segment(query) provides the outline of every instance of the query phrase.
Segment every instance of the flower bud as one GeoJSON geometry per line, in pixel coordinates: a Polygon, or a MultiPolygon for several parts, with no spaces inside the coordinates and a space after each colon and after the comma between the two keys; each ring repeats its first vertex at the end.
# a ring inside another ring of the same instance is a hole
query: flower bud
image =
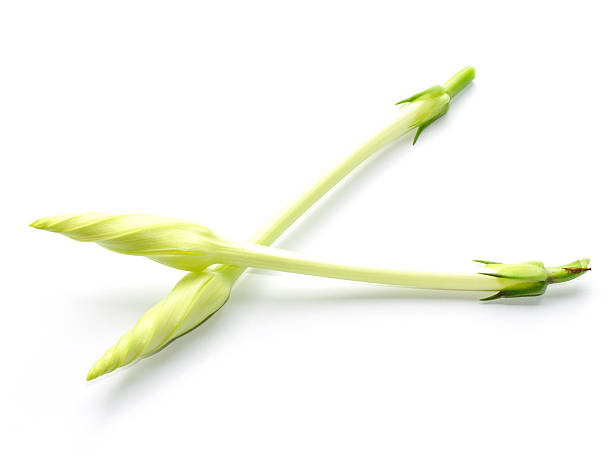
{"type": "Polygon", "coordinates": [[[95,242],[109,250],[123,254],[145,256],[165,265],[183,270],[200,271],[212,264],[220,262],[217,253],[225,246],[225,241],[211,230],[203,226],[178,219],[147,215],[114,215],[90,212],[81,214],[67,214],[39,219],[30,225],[36,228],[59,233],[79,241],[95,242]]]}
{"type": "Polygon", "coordinates": [[[151,354],[165,346],[171,341],[199,325],[217,311],[228,300],[235,278],[230,266],[223,267],[198,273],[188,273],[173,289],[169,295],[146,312],[132,328],[123,335],[115,345],[108,349],[104,355],[96,362],[87,375],[87,380],[91,380],[132,362],[138,358],[151,354]]]}
{"type": "Polygon", "coordinates": [[[485,301],[501,298],[509,298],[542,295],[549,284],[568,281],[579,276],[588,270],[589,259],[581,259],[562,266],[547,268],[539,261],[533,261],[517,264],[506,264],[481,260],[474,260],[483,264],[491,272],[480,272],[480,274],[504,279],[507,284],[503,289],[488,297],[481,299],[485,301]]]}

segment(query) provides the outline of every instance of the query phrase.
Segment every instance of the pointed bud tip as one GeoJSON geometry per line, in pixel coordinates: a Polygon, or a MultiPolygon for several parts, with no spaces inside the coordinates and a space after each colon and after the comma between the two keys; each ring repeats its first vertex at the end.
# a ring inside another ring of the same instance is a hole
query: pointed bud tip
{"type": "Polygon", "coordinates": [[[105,370],[100,368],[99,362],[96,362],[91,368],[88,373],[87,376],[87,381],[93,380],[105,374],[106,372],[105,370]]]}
{"type": "Polygon", "coordinates": [[[592,269],[589,267],[590,259],[585,257],[584,259],[580,259],[573,262],[567,265],[561,266],[567,273],[579,275],[592,269]]]}
{"type": "Polygon", "coordinates": [[[48,225],[48,218],[40,218],[29,224],[31,225],[28,226],[38,229],[45,229],[48,225]]]}

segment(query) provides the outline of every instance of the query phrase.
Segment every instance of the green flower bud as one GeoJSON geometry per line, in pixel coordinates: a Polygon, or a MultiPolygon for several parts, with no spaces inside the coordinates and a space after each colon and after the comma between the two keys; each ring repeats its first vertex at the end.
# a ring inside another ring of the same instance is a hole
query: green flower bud
{"type": "Polygon", "coordinates": [[[569,281],[589,270],[589,259],[581,259],[562,266],[546,268],[541,261],[531,261],[518,264],[506,264],[481,260],[474,260],[483,264],[491,272],[480,272],[480,274],[503,279],[508,283],[504,288],[493,295],[482,299],[484,301],[500,298],[510,298],[542,295],[549,284],[569,281]]]}
{"type": "Polygon", "coordinates": [[[221,262],[219,255],[228,243],[211,230],[201,225],[177,219],[150,215],[113,215],[102,213],[90,212],[81,214],[67,214],[39,219],[30,225],[35,228],[60,233],[75,240],[86,242],[95,242],[105,248],[118,253],[148,257],[155,261],[174,268],[191,271],[200,271],[215,263],[221,262]]]}

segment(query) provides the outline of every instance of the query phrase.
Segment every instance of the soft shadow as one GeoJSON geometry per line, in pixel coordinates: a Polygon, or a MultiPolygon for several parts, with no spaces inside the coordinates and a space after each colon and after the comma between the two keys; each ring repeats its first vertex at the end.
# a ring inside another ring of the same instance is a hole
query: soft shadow
{"type": "MultiPolygon", "coordinates": [[[[412,300],[429,301],[442,306],[450,300],[463,303],[487,305],[526,306],[565,304],[569,298],[575,299],[585,295],[584,289],[578,283],[551,287],[544,296],[509,299],[501,299],[488,302],[477,302],[486,292],[425,290],[362,284],[353,284],[337,287],[285,287],[281,290],[271,291],[270,287],[276,277],[257,277],[252,273],[248,278],[241,280],[228,301],[219,311],[193,330],[180,337],[180,342],[172,342],[153,355],[148,356],[89,383],[93,389],[100,382],[113,382],[112,388],[104,398],[102,406],[105,416],[111,416],[138,399],[139,395],[145,394],[159,382],[167,381],[173,372],[180,368],[184,359],[196,357],[203,363],[208,359],[207,350],[217,348],[216,342],[201,342],[206,339],[221,339],[223,331],[230,336],[235,324],[240,322],[239,315],[259,300],[271,301],[276,304],[300,304],[313,307],[312,313],[320,313],[322,307],[345,303],[352,300],[373,301],[372,315],[378,315],[379,308],[374,303],[383,300],[412,300]],[[209,338],[212,330],[217,332],[216,338],[209,338]]],[[[135,305],[140,304],[141,296],[132,300],[135,305]]],[[[407,312],[401,316],[415,316],[415,312],[407,312]]],[[[342,312],[331,309],[329,315],[342,312]]],[[[534,312],[530,310],[522,314],[534,312]]]]}
{"type": "Polygon", "coordinates": [[[139,286],[137,290],[114,289],[100,290],[97,288],[95,292],[74,294],[74,301],[80,305],[87,306],[92,306],[96,308],[95,310],[86,310],[85,312],[94,316],[101,311],[106,322],[110,317],[124,320],[126,316],[139,316],[168,294],[168,287],[160,285],[158,286],[139,286]]]}
{"type": "Polygon", "coordinates": [[[224,331],[232,331],[231,325],[237,320],[233,315],[236,310],[226,305],[200,325],[179,338],[180,342],[171,342],[159,351],[118,369],[97,379],[88,382],[91,388],[95,388],[99,382],[112,382],[113,384],[108,393],[103,398],[102,408],[105,416],[111,416],[118,413],[123,405],[128,407],[132,401],[136,401],[140,395],[146,395],[160,382],[168,381],[181,366],[184,359],[197,357],[201,363],[205,363],[209,357],[207,353],[207,349],[215,349],[215,343],[202,342],[203,338],[209,336],[209,330],[224,331]],[[224,316],[216,316],[223,311],[224,316]]]}
{"type": "Polygon", "coordinates": [[[430,300],[435,303],[446,300],[465,301],[471,303],[524,306],[533,305],[562,303],[569,299],[574,299],[586,296],[586,292],[583,285],[579,283],[568,283],[550,286],[543,296],[512,298],[502,298],[481,303],[479,299],[488,296],[493,292],[479,291],[457,291],[407,288],[395,286],[351,282],[341,285],[325,287],[302,286],[298,287],[285,286],[282,290],[271,291],[269,287],[275,283],[276,276],[267,274],[263,272],[255,272],[249,277],[241,280],[240,290],[236,290],[233,296],[234,304],[245,303],[262,298],[262,291],[266,300],[272,300],[276,303],[292,303],[297,301],[301,303],[322,302],[345,302],[349,300],[387,300],[394,299],[417,300],[430,300]]]}

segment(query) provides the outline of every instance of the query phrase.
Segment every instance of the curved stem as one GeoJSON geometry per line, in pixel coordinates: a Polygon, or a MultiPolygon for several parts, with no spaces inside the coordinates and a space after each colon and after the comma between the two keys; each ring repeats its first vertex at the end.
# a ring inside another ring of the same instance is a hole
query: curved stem
{"type": "Polygon", "coordinates": [[[516,281],[477,274],[458,274],[423,272],[360,267],[337,264],[311,260],[291,252],[275,248],[246,243],[244,244],[228,243],[218,254],[224,263],[241,266],[246,266],[309,275],[373,283],[395,285],[414,288],[456,290],[487,291],[498,291],[508,286],[516,283],[516,281]]]}
{"type": "Polygon", "coordinates": [[[374,153],[401,136],[414,127],[413,122],[417,110],[413,107],[404,112],[400,112],[397,118],[330,170],[297,198],[263,226],[249,241],[259,244],[268,245],[273,242],[306,211],[324,195],[347,175],[374,153]]]}

